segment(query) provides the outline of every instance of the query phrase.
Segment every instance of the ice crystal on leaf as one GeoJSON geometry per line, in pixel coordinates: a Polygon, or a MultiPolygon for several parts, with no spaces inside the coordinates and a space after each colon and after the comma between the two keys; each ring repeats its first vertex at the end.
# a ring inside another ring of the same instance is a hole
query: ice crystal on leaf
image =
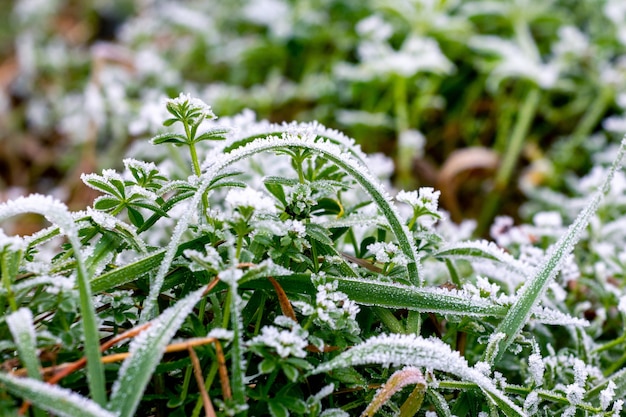
{"type": "Polygon", "coordinates": [[[193,97],[189,94],[180,93],[178,97],[166,100],[166,106],[171,113],[176,114],[194,114],[196,117],[204,119],[212,119],[216,118],[210,106],[205,103],[200,99],[193,97]]]}
{"type": "Polygon", "coordinates": [[[256,190],[249,188],[244,189],[231,189],[228,193],[225,200],[232,208],[247,208],[251,209],[257,213],[274,213],[276,210],[273,200],[256,190]]]}
{"type": "Polygon", "coordinates": [[[376,242],[367,246],[367,250],[374,254],[376,261],[382,263],[392,263],[396,265],[404,266],[408,263],[406,258],[399,249],[397,245],[392,242],[376,242]]]}
{"type": "Polygon", "coordinates": [[[341,330],[351,334],[357,334],[360,329],[356,320],[356,316],[360,310],[357,304],[350,300],[345,293],[336,290],[338,285],[336,281],[331,281],[317,286],[317,290],[315,306],[316,318],[317,322],[326,326],[333,330],[341,330]]]}
{"type": "Polygon", "coordinates": [[[90,399],[82,396],[68,389],[55,385],[50,384],[30,378],[20,378],[4,372],[0,374],[0,380],[8,391],[28,399],[33,402],[36,406],[62,417],[72,417],[80,415],[86,417],[118,417],[117,413],[109,411],[105,409],[90,399]]]}
{"type": "Polygon", "coordinates": [[[540,386],[543,384],[545,368],[545,365],[541,356],[539,353],[535,352],[529,356],[528,361],[528,367],[534,383],[536,386],[540,386]]]}
{"type": "Polygon", "coordinates": [[[600,392],[600,405],[603,410],[607,410],[610,404],[615,398],[615,390],[617,387],[614,381],[610,380],[606,388],[600,392]]]}
{"type": "Polygon", "coordinates": [[[514,415],[523,416],[522,410],[494,385],[493,381],[487,377],[483,373],[468,365],[467,361],[456,351],[452,351],[448,345],[438,339],[425,339],[417,335],[394,334],[375,336],[330,360],[319,365],[312,373],[317,374],[330,371],[337,368],[376,363],[385,366],[398,366],[407,365],[419,367],[424,367],[453,374],[465,381],[472,382],[478,385],[487,395],[489,399],[506,408],[514,415]]]}
{"type": "Polygon", "coordinates": [[[278,316],[275,320],[276,326],[265,326],[261,329],[261,333],[253,338],[249,342],[249,346],[262,346],[270,348],[278,354],[282,358],[286,358],[290,356],[301,358],[305,357],[306,353],[305,349],[308,344],[307,338],[308,332],[301,327],[298,323],[284,316],[278,316]]]}

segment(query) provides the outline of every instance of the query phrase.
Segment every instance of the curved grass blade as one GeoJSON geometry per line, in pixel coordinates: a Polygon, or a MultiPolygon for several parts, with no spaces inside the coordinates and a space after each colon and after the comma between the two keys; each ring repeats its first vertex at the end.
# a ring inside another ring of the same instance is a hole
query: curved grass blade
{"type": "Polygon", "coordinates": [[[391,334],[376,336],[344,352],[330,360],[319,365],[311,374],[317,374],[325,372],[331,372],[335,369],[368,364],[380,364],[384,366],[407,366],[424,367],[452,374],[464,381],[475,383],[492,402],[508,417],[520,417],[525,416],[524,412],[496,387],[492,381],[481,372],[469,366],[466,360],[456,351],[452,351],[449,346],[438,339],[425,339],[419,336],[410,335],[391,334]]]}
{"type": "Polygon", "coordinates": [[[118,378],[114,384],[108,408],[122,417],[132,417],[143,396],[143,392],[162,357],[166,347],[184,320],[202,296],[206,288],[200,288],[179,301],[173,306],[164,311],[161,315],[152,321],[150,327],[133,340],[130,345],[129,350],[130,355],[123,363],[120,369],[118,378]]]}
{"type": "Polygon", "coordinates": [[[537,306],[547,286],[560,270],[566,257],[573,249],[598,207],[604,195],[608,190],[615,173],[621,165],[626,148],[626,136],[622,141],[617,155],[601,187],[591,199],[566,232],[558,241],[542,263],[535,271],[532,277],[520,288],[516,302],[512,306],[496,330],[506,335],[499,343],[494,360],[499,361],[529,319],[532,309],[537,306]]]}
{"type": "Polygon", "coordinates": [[[58,386],[45,383],[31,378],[19,378],[10,374],[0,373],[0,382],[7,391],[15,395],[25,399],[40,408],[61,417],[116,417],[116,414],[106,410],[92,400],[81,396],[70,390],[58,386]]]}
{"type": "Polygon", "coordinates": [[[61,232],[66,235],[73,249],[76,262],[76,270],[80,301],[80,309],[82,316],[82,323],[85,341],[84,348],[87,359],[87,374],[90,392],[94,401],[101,405],[106,403],[104,370],[101,360],[99,337],[95,310],[91,297],[91,290],[86,266],[81,251],[81,246],[77,228],[67,207],[62,203],[50,197],[35,194],[27,197],[21,197],[15,200],[0,204],[0,222],[11,216],[30,212],[39,214],[58,226],[61,232]]]}

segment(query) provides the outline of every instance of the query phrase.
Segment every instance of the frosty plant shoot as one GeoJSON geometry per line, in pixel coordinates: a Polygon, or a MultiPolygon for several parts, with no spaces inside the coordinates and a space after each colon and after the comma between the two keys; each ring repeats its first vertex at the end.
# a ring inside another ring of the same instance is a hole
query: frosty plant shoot
{"type": "Polygon", "coordinates": [[[164,104],[169,115],[163,132],[151,140],[158,151],[154,160],[124,159],[122,173],[111,169],[81,176],[85,184],[101,193],[87,210],[72,213],[57,199],[36,195],[0,204],[0,221],[29,211],[45,216],[52,225],[30,236],[9,236],[0,230],[0,296],[3,370],[0,374],[0,406],[3,410],[32,409],[35,415],[100,416],[169,415],[371,416],[378,412],[397,415],[578,415],[619,416],[626,391],[622,334],[604,334],[598,318],[609,310],[619,312],[620,333],[626,325],[625,294],[617,287],[607,293],[593,278],[575,246],[582,239],[589,248],[597,244],[602,217],[618,208],[620,199],[602,197],[626,190],[618,184],[625,145],[620,143],[613,165],[602,169],[602,178],[569,229],[560,228],[562,217],[553,212],[536,213],[536,224],[516,226],[505,218],[498,218],[492,229],[496,243],[470,239],[471,223],[455,224],[438,205],[439,191],[426,187],[416,190],[394,190],[353,140],[317,123],[273,124],[246,116],[217,118],[209,105],[184,93],[164,104]],[[590,315],[591,303],[581,305],[579,299],[594,291],[602,294],[604,306],[590,315]]]}

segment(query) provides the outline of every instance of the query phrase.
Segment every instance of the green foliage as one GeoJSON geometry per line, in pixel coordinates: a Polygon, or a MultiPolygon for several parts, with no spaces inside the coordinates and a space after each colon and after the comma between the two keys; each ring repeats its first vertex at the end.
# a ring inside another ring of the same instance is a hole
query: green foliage
{"type": "MultiPolygon", "coordinates": [[[[0,374],[2,407],[15,410],[20,399],[59,415],[152,415],[156,409],[175,415],[198,415],[203,407],[219,415],[344,416],[363,409],[368,416],[377,410],[401,415],[502,413],[507,416],[576,414],[617,415],[621,409],[626,380],[620,367],[626,359],[614,357],[625,342],[626,297],[598,286],[583,265],[593,254],[574,262],[572,251],[578,240],[583,248],[594,244],[601,221],[615,215],[618,201],[610,196],[620,192],[622,143],[612,166],[599,173],[598,191],[567,231],[555,212],[536,212],[532,224],[515,227],[502,217],[491,228],[497,244],[475,240],[438,207],[439,192],[427,187],[390,196],[372,161],[349,138],[316,123],[281,125],[238,119],[216,121],[209,107],[195,98],[182,96],[167,102],[168,128],[178,121],[191,127],[181,134],[194,162],[181,176],[161,165],[126,158],[124,171],[82,175],[83,181],[116,202],[108,206],[100,196],[86,212],[70,213],[64,205],[48,197],[32,196],[0,205],[0,220],[31,211],[46,216],[54,224],[29,238],[0,235],[2,286],[0,305],[5,316],[0,325],[2,358],[7,364],[19,357],[19,370],[0,374]],[[581,313],[579,298],[588,294],[623,316],[602,322],[581,313]],[[43,384],[53,362],[71,369],[56,388],[43,384]],[[223,141],[204,143],[202,165],[195,151],[196,138],[207,138],[219,131],[223,141]],[[85,351],[87,379],[76,372],[85,351]],[[109,353],[119,354],[119,367],[109,353]],[[376,394],[371,386],[385,386],[376,394]]],[[[180,149],[170,140],[154,140],[155,145],[180,149]]]]}

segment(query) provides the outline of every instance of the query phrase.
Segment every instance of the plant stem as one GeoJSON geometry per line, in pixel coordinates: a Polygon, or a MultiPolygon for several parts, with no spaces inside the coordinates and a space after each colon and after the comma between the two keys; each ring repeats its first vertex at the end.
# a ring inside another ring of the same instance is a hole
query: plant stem
{"type": "Polygon", "coordinates": [[[492,221],[500,206],[503,195],[509,185],[510,180],[523,146],[525,140],[537,110],[541,96],[541,92],[538,87],[533,86],[526,96],[519,115],[510,138],[508,146],[495,178],[493,190],[488,195],[480,217],[477,234],[481,235],[485,233],[492,221]]]}

